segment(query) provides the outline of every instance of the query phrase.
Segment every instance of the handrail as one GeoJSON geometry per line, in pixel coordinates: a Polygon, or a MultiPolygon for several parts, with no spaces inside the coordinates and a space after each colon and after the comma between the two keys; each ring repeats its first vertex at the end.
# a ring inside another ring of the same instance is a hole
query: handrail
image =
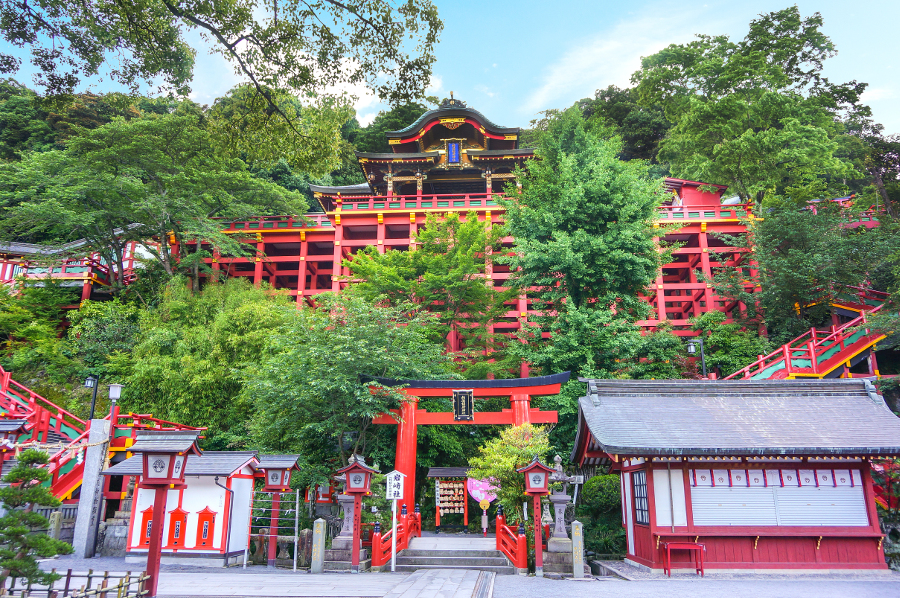
{"type": "MultiPolygon", "coordinates": [[[[833,328],[832,332],[823,338],[817,338],[819,332],[814,328],[806,332],[767,355],[761,357],[754,362],[724,378],[725,380],[741,378],[745,379],[783,361],[787,375],[796,372],[819,374],[819,364],[816,357],[826,352],[839,344],[841,351],[845,350],[844,341],[854,333],[853,329],[867,322],[868,316],[881,310],[884,304],[877,306],[870,310],[862,310],[859,316],[840,326],[833,328]],[[793,366],[792,361],[798,359],[808,358],[811,363],[809,368],[793,366]]],[[[870,334],[867,329],[866,336],[870,334]]]]}
{"type": "Polygon", "coordinates": [[[78,426],[86,426],[87,422],[55,404],[11,378],[11,373],[0,366],[0,405],[7,408],[17,402],[19,407],[29,408],[32,412],[36,407],[57,415],[57,431],[59,431],[63,416],[75,421],[75,425],[70,421],[65,423],[78,432],[84,432],[78,426]],[[10,386],[15,386],[26,394],[27,398],[10,386]],[[17,397],[20,401],[14,401],[12,397],[17,397]]]}
{"type": "Polygon", "coordinates": [[[527,539],[525,535],[524,526],[520,524],[511,526],[506,525],[505,517],[502,513],[497,515],[496,522],[496,549],[502,552],[517,569],[521,570],[527,570],[528,564],[528,554],[527,539]]]}
{"type": "MultiPolygon", "coordinates": [[[[421,537],[421,515],[418,511],[418,504],[415,512],[411,514],[406,513],[407,508],[404,504],[397,520],[397,535],[396,548],[398,552],[407,548],[412,537],[421,537]]],[[[385,565],[391,560],[393,529],[381,534],[380,523],[376,522],[372,536],[371,551],[371,563],[373,567],[385,565]]]]}

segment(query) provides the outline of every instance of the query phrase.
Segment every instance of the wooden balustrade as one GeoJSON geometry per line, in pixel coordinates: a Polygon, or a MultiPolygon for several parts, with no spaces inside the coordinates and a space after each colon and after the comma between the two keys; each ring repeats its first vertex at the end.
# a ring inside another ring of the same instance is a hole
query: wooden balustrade
{"type": "Polygon", "coordinates": [[[520,570],[527,570],[528,566],[528,551],[527,540],[523,524],[515,524],[511,526],[506,525],[505,517],[502,513],[497,515],[496,524],[496,549],[500,551],[509,559],[513,566],[520,570]]]}
{"type": "MultiPolygon", "coordinates": [[[[396,529],[397,535],[396,548],[398,552],[407,548],[412,537],[421,537],[421,515],[417,504],[414,514],[407,514],[405,504],[397,518],[397,525],[396,529]]],[[[389,563],[391,559],[393,530],[389,530],[382,535],[379,523],[375,523],[371,544],[371,567],[379,567],[389,563]]]]}

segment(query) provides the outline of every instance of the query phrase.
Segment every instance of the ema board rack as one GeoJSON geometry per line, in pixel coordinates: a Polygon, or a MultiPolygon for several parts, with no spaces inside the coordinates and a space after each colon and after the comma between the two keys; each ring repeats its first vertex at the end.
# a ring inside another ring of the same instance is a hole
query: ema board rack
{"type": "Polygon", "coordinates": [[[461,528],[465,531],[468,525],[468,501],[466,485],[467,477],[467,468],[461,467],[451,468],[430,468],[427,478],[433,478],[435,482],[435,527],[437,532],[450,528],[461,528]],[[462,525],[448,522],[448,518],[453,521],[458,521],[457,517],[462,515],[462,525]]]}

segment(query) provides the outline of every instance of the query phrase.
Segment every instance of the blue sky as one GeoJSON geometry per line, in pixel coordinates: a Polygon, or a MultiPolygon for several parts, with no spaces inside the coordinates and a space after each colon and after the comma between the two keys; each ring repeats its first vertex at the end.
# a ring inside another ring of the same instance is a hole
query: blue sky
{"type": "MultiPolygon", "coordinates": [[[[640,57],[652,54],[669,44],[689,42],[695,33],[724,34],[738,40],[745,35],[749,21],[758,14],[785,8],[791,0],[724,1],[690,2],[683,0],[657,0],[622,2],[603,0],[480,0],[435,0],[445,25],[439,44],[430,94],[445,97],[451,92],[502,126],[525,126],[543,109],[565,107],[609,84],[627,86],[631,74],[639,67],[640,57]]],[[[885,125],[887,133],[900,133],[900,88],[895,41],[900,15],[900,2],[864,0],[797,0],[802,15],[821,12],[825,22],[824,31],[837,45],[838,55],[825,63],[825,75],[837,83],[855,79],[870,83],[864,99],[873,109],[875,120],[885,125]]],[[[192,98],[207,104],[239,81],[223,58],[202,53],[198,56],[192,98]]],[[[368,123],[383,106],[357,88],[359,120],[368,123]]],[[[18,78],[28,84],[30,77],[24,69],[18,78]]],[[[99,82],[92,88],[104,92],[109,86],[99,82]]]]}

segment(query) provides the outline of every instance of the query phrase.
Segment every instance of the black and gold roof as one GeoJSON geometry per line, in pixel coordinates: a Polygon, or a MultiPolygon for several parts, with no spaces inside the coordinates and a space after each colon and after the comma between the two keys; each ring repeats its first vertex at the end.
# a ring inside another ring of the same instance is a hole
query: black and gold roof
{"type": "MultiPolygon", "coordinates": [[[[451,94],[451,98],[443,100],[439,107],[423,114],[413,123],[403,129],[385,133],[393,152],[385,153],[355,152],[366,179],[370,195],[450,194],[502,192],[504,184],[513,178],[515,169],[533,157],[533,150],[518,148],[520,129],[498,126],[451,94]]],[[[366,190],[360,185],[345,187],[311,187],[316,197],[340,195],[363,195],[366,190]]]]}

